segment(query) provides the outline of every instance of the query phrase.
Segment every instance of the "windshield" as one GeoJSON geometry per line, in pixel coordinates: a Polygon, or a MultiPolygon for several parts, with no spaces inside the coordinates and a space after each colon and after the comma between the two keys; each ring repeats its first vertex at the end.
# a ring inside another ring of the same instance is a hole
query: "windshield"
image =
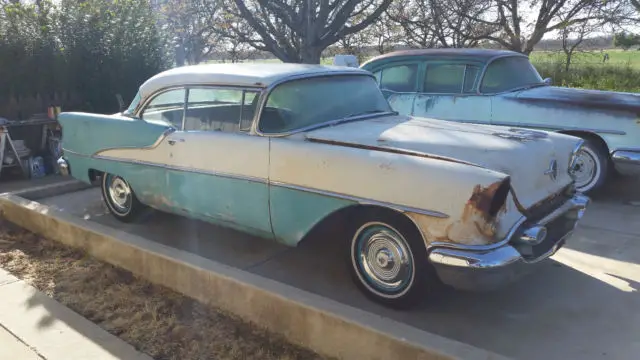
{"type": "Polygon", "coordinates": [[[365,114],[372,114],[392,111],[388,103],[379,89],[374,78],[367,75],[332,75],[334,76],[316,77],[290,81],[277,86],[270,94],[265,107],[262,111],[259,126],[261,133],[283,133],[330,121],[338,120],[365,114]]]}
{"type": "Polygon", "coordinates": [[[482,80],[481,93],[498,93],[534,85],[545,85],[540,75],[526,57],[516,56],[518,57],[507,57],[498,59],[490,63],[482,80]]]}

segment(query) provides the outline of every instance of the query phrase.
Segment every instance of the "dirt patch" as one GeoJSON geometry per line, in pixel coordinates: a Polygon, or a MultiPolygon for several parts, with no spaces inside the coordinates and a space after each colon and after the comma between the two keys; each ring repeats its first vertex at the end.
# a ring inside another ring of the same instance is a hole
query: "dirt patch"
{"type": "Polygon", "coordinates": [[[243,321],[238,318],[197,302],[180,294],[136,277],[130,273],[94,259],[82,252],[38,236],[0,219],[0,266],[115,335],[157,360],[168,359],[190,360],[211,359],[322,359],[319,355],[286,342],[283,338],[269,333],[243,321]]]}

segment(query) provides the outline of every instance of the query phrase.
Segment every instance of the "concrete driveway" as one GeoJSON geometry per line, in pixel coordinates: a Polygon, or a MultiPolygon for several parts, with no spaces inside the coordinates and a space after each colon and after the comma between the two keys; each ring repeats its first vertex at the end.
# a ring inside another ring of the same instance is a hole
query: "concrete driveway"
{"type": "Polygon", "coordinates": [[[411,325],[437,334],[518,359],[637,359],[640,352],[640,216],[640,182],[622,179],[614,182],[606,189],[593,197],[594,201],[577,232],[565,248],[541,266],[539,270],[516,284],[491,293],[466,293],[445,289],[419,309],[407,312],[392,311],[370,302],[357,291],[349,279],[339,238],[331,231],[321,234],[294,249],[203,223],[161,213],[153,214],[139,224],[125,225],[110,218],[101,202],[98,188],[45,199],[39,201],[85,218],[165,244],[193,252],[205,257],[259,274],[411,325]]]}

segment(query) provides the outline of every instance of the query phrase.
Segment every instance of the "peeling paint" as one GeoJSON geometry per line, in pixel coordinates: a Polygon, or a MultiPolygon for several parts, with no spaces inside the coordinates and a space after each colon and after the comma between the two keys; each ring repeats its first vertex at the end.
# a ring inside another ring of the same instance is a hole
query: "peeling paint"
{"type": "Polygon", "coordinates": [[[420,214],[409,213],[408,215],[418,226],[422,232],[424,237],[427,242],[443,242],[467,245],[486,245],[491,243],[495,240],[497,225],[502,214],[506,212],[506,200],[494,215],[490,214],[493,199],[497,192],[504,183],[500,181],[485,187],[478,185],[474,188],[472,194],[464,208],[461,216],[457,219],[444,219],[430,218],[420,214]]]}
{"type": "MultiPolygon", "coordinates": [[[[492,221],[497,214],[504,211],[505,204],[503,204],[496,214],[490,215],[492,203],[496,193],[503,184],[502,180],[483,188],[481,185],[476,185],[465,209],[465,214],[468,207],[479,212],[486,222],[492,221]]],[[[463,220],[467,220],[464,217],[463,213],[463,220]]]]}

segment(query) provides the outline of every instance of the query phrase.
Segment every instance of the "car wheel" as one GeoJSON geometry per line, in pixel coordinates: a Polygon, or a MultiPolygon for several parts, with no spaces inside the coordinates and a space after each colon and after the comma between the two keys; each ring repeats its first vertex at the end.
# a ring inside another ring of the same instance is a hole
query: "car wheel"
{"type": "Polygon", "coordinates": [[[588,193],[598,189],[605,183],[609,170],[609,166],[608,158],[604,149],[596,143],[590,140],[586,140],[583,149],[577,155],[576,165],[573,171],[577,191],[584,193],[588,193]]]}
{"type": "Polygon", "coordinates": [[[358,225],[351,233],[351,237],[349,253],[349,266],[353,280],[363,293],[373,300],[386,306],[397,308],[408,308],[417,304],[429,289],[436,276],[427,260],[427,253],[420,233],[410,221],[399,216],[371,216],[361,217],[353,223],[358,225]]]}
{"type": "Polygon", "coordinates": [[[146,207],[137,198],[130,185],[121,177],[116,175],[105,173],[102,177],[101,187],[103,200],[107,206],[111,214],[117,219],[123,222],[131,222],[135,220],[146,207]]]}

